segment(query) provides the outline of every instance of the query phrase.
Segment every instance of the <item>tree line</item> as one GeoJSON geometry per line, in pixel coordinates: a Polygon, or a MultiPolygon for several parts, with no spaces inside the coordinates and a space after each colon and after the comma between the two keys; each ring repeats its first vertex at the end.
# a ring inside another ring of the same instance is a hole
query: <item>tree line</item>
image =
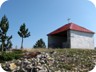
{"type": "MultiPolygon", "coordinates": [[[[12,35],[8,36],[7,34],[9,27],[9,23],[8,18],[4,15],[1,20],[0,23],[0,44],[1,42],[0,46],[0,50],[3,51],[10,50],[11,49],[13,44],[12,43],[11,38],[12,40],[12,35]]],[[[26,29],[26,25],[24,22],[20,27],[19,31],[18,29],[18,34],[21,38],[22,39],[21,43],[21,49],[23,49],[23,43],[24,39],[23,41],[24,38],[29,38],[27,37],[31,36],[29,31],[27,27],[26,29]]],[[[46,48],[45,41],[44,43],[43,39],[41,39],[37,41],[33,47],[34,48],[46,48]]]]}

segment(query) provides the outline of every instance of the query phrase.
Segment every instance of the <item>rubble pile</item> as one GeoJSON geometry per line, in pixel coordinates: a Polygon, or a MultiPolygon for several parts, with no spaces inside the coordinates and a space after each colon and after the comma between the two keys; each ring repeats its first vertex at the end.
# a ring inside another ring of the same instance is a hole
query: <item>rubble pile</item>
{"type": "Polygon", "coordinates": [[[10,61],[3,64],[2,65],[3,69],[10,72],[67,72],[65,71],[70,72],[87,72],[93,68],[94,68],[94,67],[96,60],[96,55],[95,51],[94,53],[88,52],[92,54],[88,55],[87,56],[88,51],[86,54],[86,51],[78,52],[77,50],[74,54],[74,51],[66,50],[64,52],[60,51],[43,52],[26,52],[23,57],[22,57],[19,59],[10,61]]]}

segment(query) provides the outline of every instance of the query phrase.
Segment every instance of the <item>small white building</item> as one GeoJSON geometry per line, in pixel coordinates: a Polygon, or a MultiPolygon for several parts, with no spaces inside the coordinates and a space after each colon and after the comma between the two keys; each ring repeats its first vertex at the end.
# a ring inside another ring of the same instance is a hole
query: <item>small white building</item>
{"type": "Polygon", "coordinates": [[[94,32],[91,31],[83,27],[77,25],[73,23],[69,23],[65,25],[52,32],[47,35],[48,37],[48,48],[79,48],[90,49],[94,49],[94,32]]]}

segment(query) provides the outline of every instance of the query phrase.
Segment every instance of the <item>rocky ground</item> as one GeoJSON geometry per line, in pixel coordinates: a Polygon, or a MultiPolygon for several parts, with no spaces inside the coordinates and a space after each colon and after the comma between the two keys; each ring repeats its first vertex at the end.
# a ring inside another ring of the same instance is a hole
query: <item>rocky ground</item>
{"type": "Polygon", "coordinates": [[[96,50],[88,50],[72,49],[55,49],[57,50],[41,51],[29,52],[25,52],[21,58],[17,60],[14,60],[6,62],[2,64],[3,69],[10,72],[87,72],[93,68],[94,68],[94,66],[96,62],[96,50]]]}

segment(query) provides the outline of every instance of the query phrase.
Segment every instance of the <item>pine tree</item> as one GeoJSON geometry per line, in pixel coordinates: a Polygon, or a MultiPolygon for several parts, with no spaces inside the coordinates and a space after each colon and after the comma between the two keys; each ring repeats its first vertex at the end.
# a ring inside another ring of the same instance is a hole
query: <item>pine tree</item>
{"type": "Polygon", "coordinates": [[[29,37],[30,36],[30,32],[28,32],[28,27],[27,29],[25,23],[23,23],[20,27],[19,32],[18,30],[18,35],[22,38],[21,45],[21,49],[23,49],[23,39],[29,37]]]}
{"type": "Polygon", "coordinates": [[[7,47],[8,44],[7,43],[11,42],[12,36],[11,34],[11,36],[7,36],[7,34],[9,27],[9,23],[7,17],[4,15],[1,20],[0,25],[0,42],[2,42],[1,47],[3,52],[5,48],[6,51],[6,49],[8,46],[7,47]]]}
{"type": "Polygon", "coordinates": [[[41,39],[37,41],[33,47],[34,48],[46,48],[45,41],[44,43],[43,39],[41,39]]]}

